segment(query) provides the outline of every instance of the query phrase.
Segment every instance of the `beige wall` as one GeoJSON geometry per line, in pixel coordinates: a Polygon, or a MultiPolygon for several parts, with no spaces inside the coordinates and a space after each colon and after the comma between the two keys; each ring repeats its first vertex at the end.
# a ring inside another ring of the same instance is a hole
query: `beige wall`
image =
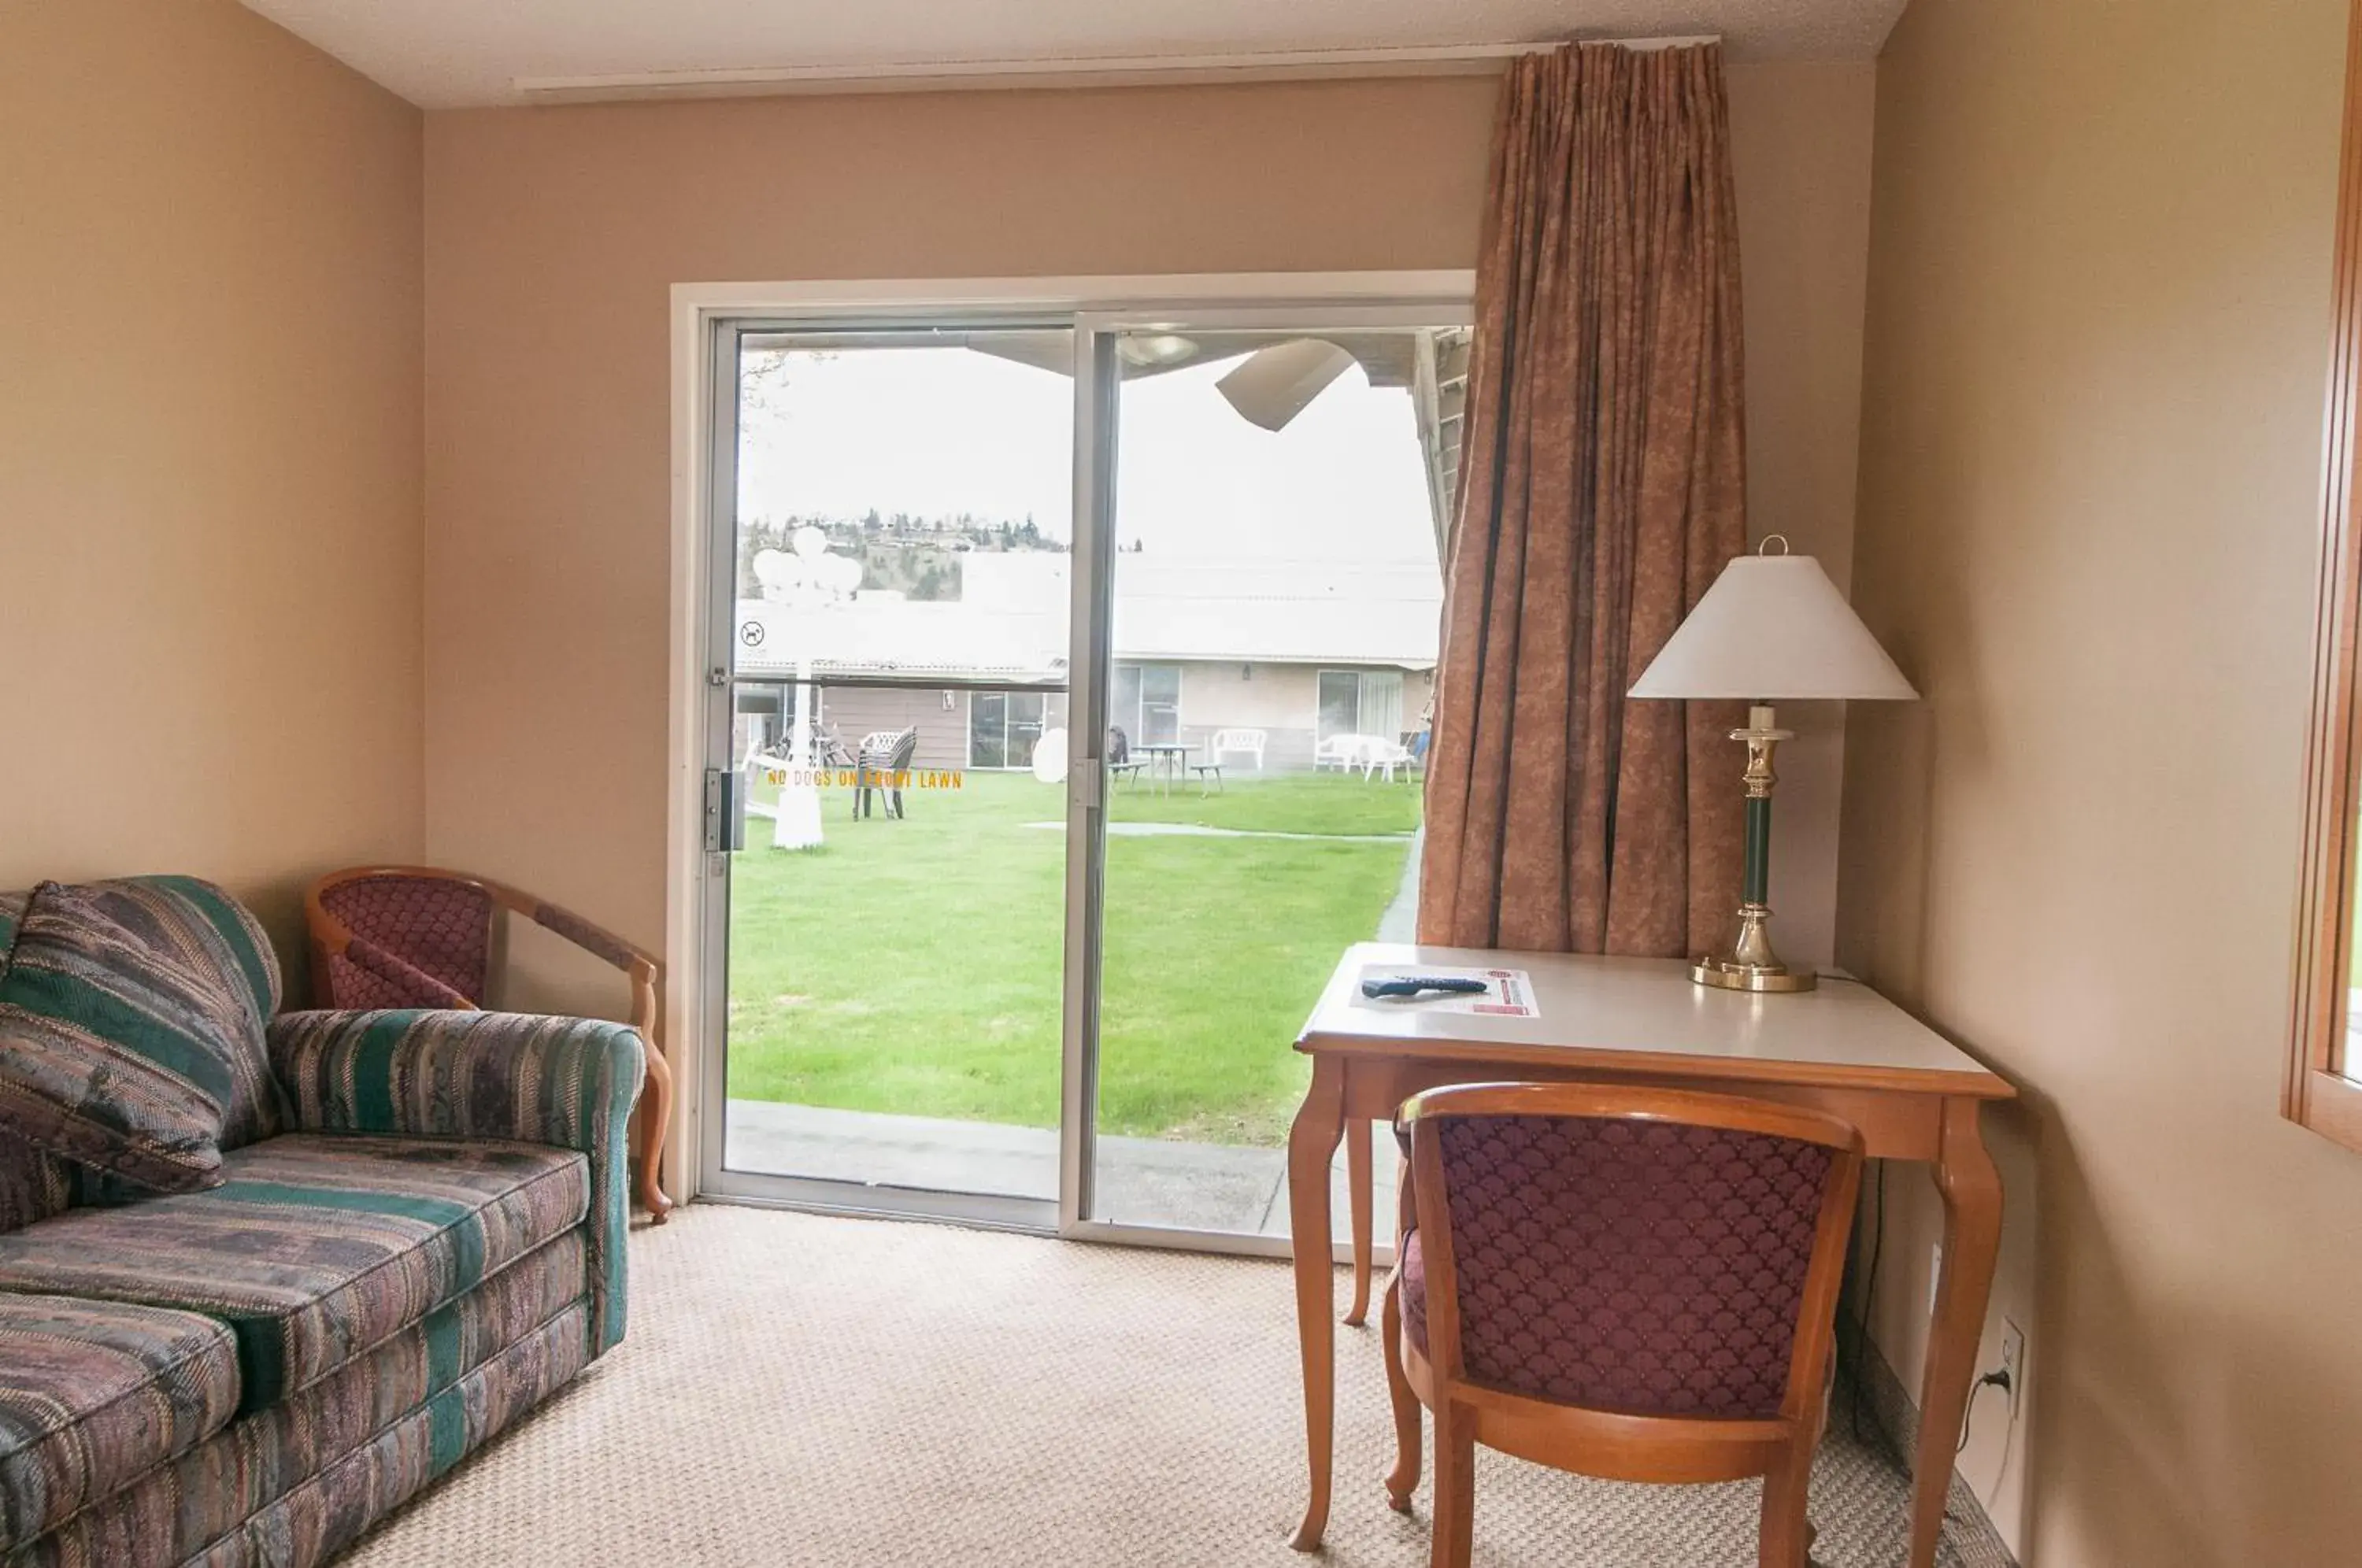
{"type": "MultiPolygon", "coordinates": [[[[1749,527],[1752,538],[1783,533],[1796,553],[1815,555],[1842,589],[1853,548],[1875,82],[1874,67],[1866,62],[1736,67],[1730,72],[1733,149],[1740,214],[1748,383],[1749,527]]],[[[1827,963],[1834,950],[1839,806],[1843,770],[1843,710],[1835,703],[1783,706],[1780,721],[1798,736],[1781,748],[1772,886],[1778,950],[1792,963],[1827,963]]],[[[1734,780],[1744,757],[1732,757],[1734,780]]]]}
{"type": "Polygon", "coordinates": [[[422,116],[229,0],[22,0],[0,7],[0,886],[116,873],[186,871],[217,878],[257,901],[283,944],[296,928],[299,888],[314,873],[365,857],[416,856],[423,848],[421,679],[422,116]]]}
{"type": "MultiPolygon", "coordinates": [[[[668,290],[676,282],[1444,268],[1472,266],[1495,91],[1490,81],[1457,80],[825,98],[452,112],[427,117],[427,839],[434,857],[504,875],[655,944],[664,929],[669,469],[668,290]]],[[[1849,552],[1872,69],[1864,65],[1740,67],[1732,78],[1748,282],[1757,515],[1839,564],[1849,552]]],[[[1799,956],[1827,951],[1833,898],[1838,740],[1828,723],[1788,767],[1779,893],[1799,956]]]]}
{"type": "MultiPolygon", "coordinates": [[[[2025,1110],[1999,1119],[2012,1210],[1999,1305],[2031,1331],[2029,1426],[2010,1435],[1990,1395],[1964,1465],[2036,1568],[2255,1568],[2354,1562],[2362,1539],[2362,1159],[2279,1120],[2316,526],[2345,1],[1915,0],[1882,65],[1857,602],[1928,701],[1851,715],[1840,954],[2025,1088],[2025,1110]]],[[[1916,1368],[1933,1202],[1920,1177],[1898,1170],[1877,1323],[1884,1344],[1916,1368]]]]}

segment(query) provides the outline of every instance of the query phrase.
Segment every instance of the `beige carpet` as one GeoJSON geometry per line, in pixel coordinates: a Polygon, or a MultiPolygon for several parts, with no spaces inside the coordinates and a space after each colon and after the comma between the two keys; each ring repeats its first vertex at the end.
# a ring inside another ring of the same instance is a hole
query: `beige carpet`
{"type": "MultiPolygon", "coordinates": [[[[1302,1439],[1290,1278],[1282,1264],[1068,1243],[956,1230],[697,1204],[634,1238],[630,1338],[573,1386],[369,1538],[346,1561],[353,1568],[603,1564],[972,1568],[1411,1568],[1427,1561],[1426,1493],[1413,1519],[1388,1511],[1379,1479],[1392,1454],[1374,1331],[1341,1331],[1339,1479],[1325,1558],[1303,1558],[1286,1546],[1302,1501],[1302,1439]]],[[[1483,1568],[1678,1568],[1752,1563],[1757,1487],[1656,1488],[1589,1484],[1488,1453],[1479,1461],[1475,1558],[1483,1568]]],[[[1814,1479],[1819,1559],[1830,1568],[1883,1568],[1901,1562],[1905,1487],[1888,1463],[1844,1439],[1842,1419],[1814,1479]]]]}

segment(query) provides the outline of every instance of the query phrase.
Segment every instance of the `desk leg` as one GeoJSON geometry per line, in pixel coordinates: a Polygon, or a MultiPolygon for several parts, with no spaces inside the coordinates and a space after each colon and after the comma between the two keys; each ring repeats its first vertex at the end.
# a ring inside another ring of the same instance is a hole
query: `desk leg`
{"type": "Polygon", "coordinates": [[[1362,1327],[1365,1322],[1372,1285],[1374,1249],[1374,1223],[1373,1123],[1365,1119],[1355,1119],[1346,1129],[1346,1139],[1352,1239],[1354,1275],[1352,1304],[1343,1320],[1348,1326],[1362,1327]]]}
{"type": "Polygon", "coordinates": [[[1307,1511],[1291,1544],[1299,1551],[1319,1548],[1328,1518],[1331,1492],[1334,1414],[1333,1251],[1329,1168],[1343,1130],[1344,1066],[1335,1056],[1317,1056],[1312,1081],[1289,1134],[1288,1165],[1291,1234],[1305,1397],[1309,1485],[1307,1511]]]}
{"type": "Polygon", "coordinates": [[[1941,1153],[1936,1174],[1946,1211],[1944,1264],[1923,1374],[1908,1568],[1934,1568],[1954,1463],[1954,1451],[1973,1379],[1998,1250],[2003,1195],[1998,1174],[1981,1136],[1979,1099],[1960,1096],[1945,1101],[1941,1153]]]}

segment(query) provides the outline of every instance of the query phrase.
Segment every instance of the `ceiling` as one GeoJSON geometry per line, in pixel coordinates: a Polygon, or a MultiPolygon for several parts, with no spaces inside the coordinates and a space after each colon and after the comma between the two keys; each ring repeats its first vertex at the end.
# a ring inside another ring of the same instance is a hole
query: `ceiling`
{"type": "Polygon", "coordinates": [[[532,101],[518,83],[671,72],[779,72],[803,68],[872,69],[976,62],[1175,61],[1295,51],[1407,50],[1552,41],[1572,38],[1633,38],[1719,34],[1739,59],[1865,59],[1875,55],[1905,0],[244,0],[245,4],[416,104],[432,108],[532,101]]]}

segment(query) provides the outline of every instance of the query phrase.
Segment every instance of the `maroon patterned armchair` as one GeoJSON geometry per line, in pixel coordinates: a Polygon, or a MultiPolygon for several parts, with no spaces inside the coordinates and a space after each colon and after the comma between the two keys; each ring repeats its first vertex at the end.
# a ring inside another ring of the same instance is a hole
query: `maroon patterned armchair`
{"type": "Polygon", "coordinates": [[[1763,1568],[1806,1568],[1811,1531],[1805,1507],[1811,1463],[1825,1424],[1836,1304],[1863,1155],[1860,1132],[1837,1118],[1784,1105],[1674,1090],[1526,1084],[1461,1087],[1418,1095],[1402,1111],[1411,1152],[1404,1175],[1397,1268],[1382,1302],[1399,1456],[1386,1485],[1394,1507],[1407,1512],[1420,1464],[1420,1405],[1434,1412],[1436,1463],[1433,1568],[1467,1568],[1472,1546],[1473,1444],[1587,1475],[1624,1481],[1696,1483],[1764,1477],[1759,1556],[1763,1568]]]}
{"type": "Polygon", "coordinates": [[[660,1000],[662,964],[649,954],[563,909],[488,879],[433,867],[354,867],[324,877],[305,895],[313,1002],[316,1008],[337,1010],[411,1009],[481,1010],[488,995],[496,913],[504,911],[524,917],[625,973],[632,989],[629,1021],[646,1046],[647,1084],[631,1132],[638,1198],[655,1221],[662,1222],[673,1204],[660,1187],[660,1163],[670,1113],[672,1079],[662,1037],[660,1000]]]}

